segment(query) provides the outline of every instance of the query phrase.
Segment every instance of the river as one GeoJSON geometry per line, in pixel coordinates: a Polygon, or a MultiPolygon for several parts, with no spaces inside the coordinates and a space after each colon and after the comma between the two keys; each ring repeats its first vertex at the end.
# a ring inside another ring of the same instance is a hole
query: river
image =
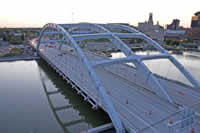
{"type": "Polygon", "coordinates": [[[96,111],[92,110],[91,105],[84,101],[82,97],[78,95],[72,88],[49,67],[47,65],[44,61],[18,61],[16,62],[8,62],[0,63],[0,83],[1,87],[0,92],[0,103],[1,107],[0,112],[0,132],[3,133],[69,133],[77,133],[103,124],[110,123],[109,116],[101,110],[96,111]],[[49,93],[58,89],[61,93],[54,93],[56,94],[47,95],[46,88],[49,93]],[[63,106],[68,106],[70,107],[61,110],[55,111],[55,107],[60,107],[63,106]]]}

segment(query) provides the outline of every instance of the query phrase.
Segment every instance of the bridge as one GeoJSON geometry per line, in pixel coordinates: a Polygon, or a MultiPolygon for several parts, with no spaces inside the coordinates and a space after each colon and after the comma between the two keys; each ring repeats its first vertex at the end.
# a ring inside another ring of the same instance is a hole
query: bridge
{"type": "MultiPolygon", "coordinates": [[[[93,109],[102,108],[109,116],[115,128],[117,133],[125,133],[125,131],[136,133],[192,133],[200,132],[199,111],[200,113],[200,84],[180,63],[155,41],[144,34],[131,27],[117,24],[93,24],[89,23],[67,24],[57,24],[49,23],[43,27],[37,40],[33,40],[31,44],[36,50],[37,54],[42,58],[65,80],[72,85],[79,95],[83,96],[85,101],[89,102],[92,106],[93,109]],[[184,76],[189,81],[191,85],[187,85],[183,83],[165,78],[152,73],[148,67],[143,62],[147,60],[158,60],[161,59],[169,60],[184,76]],[[126,56],[122,58],[112,59],[86,49],[82,45],[85,40],[93,39],[101,39],[103,38],[109,40],[115,48],[121,51],[126,56]],[[136,39],[142,39],[159,51],[159,54],[149,55],[138,55],[131,50],[122,39],[124,38],[129,39],[133,38],[136,39]]],[[[47,92],[52,94],[56,92],[47,92]]]]}

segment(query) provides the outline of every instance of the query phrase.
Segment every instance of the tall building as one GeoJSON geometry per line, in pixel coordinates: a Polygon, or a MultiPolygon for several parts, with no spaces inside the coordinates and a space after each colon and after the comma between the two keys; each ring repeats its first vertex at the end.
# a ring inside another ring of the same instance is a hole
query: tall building
{"type": "Polygon", "coordinates": [[[172,30],[179,30],[180,28],[180,20],[178,19],[173,19],[172,23],[168,25],[167,24],[167,29],[172,30]]]}
{"type": "Polygon", "coordinates": [[[198,12],[197,12],[193,15],[196,15],[192,17],[191,26],[192,28],[199,27],[200,27],[200,11],[198,12]]]}
{"type": "Polygon", "coordinates": [[[151,37],[151,38],[156,40],[163,41],[164,39],[164,28],[157,23],[155,26],[153,20],[153,15],[151,12],[149,15],[149,18],[147,22],[146,21],[141,23],[138,23],[138,30],[139,30],[144,33],[151,37]]]}
{"type": "Polygon", "coordinates": [[[194,15],[196,16],[192,16],[191,27],[188,31],[188,34],[191,39],[200,40],[200,10],[198,13],[197,11],[194,15]]]}
{"type": "Polygon", "coordinates": [[[152,24],[153,26],[153,14],[151,13],[150,12],[149,17],[148,23],[152,24]]]}

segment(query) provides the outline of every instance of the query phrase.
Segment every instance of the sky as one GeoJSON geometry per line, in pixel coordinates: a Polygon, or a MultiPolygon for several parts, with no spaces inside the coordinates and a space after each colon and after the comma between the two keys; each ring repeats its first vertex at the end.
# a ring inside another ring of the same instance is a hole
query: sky
{"type": "Polygon", "coordinates": [[[0,27],[41,27],[47,23],[76,23],[80,22],[103,23],[129,23],[137,26],[138,22],[143,22],[148,19],[149,13],[152,12],[153,14],[154,23],[158,22],[163,26],[172,22],[172,19],[180,19],[180,24],[185,27],[190,27],[191,18],[195,12],[200,11],[200,0],[144,0],[1,0],[0,17],[0,27]]]}

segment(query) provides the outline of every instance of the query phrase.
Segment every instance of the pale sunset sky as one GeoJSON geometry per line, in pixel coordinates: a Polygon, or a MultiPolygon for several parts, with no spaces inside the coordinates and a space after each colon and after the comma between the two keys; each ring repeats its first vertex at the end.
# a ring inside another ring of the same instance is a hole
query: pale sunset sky
{"type": "Polygon", "coordinates": [[[153,13],[154,24],[158,21],[163,26],[172,22],[172,19],[180,19],[182,25],[186,27],[190,27],[191,18],[195,12],[200,11],[200,0],[1,0],[0,17],[0,27],[40,27],[47,23],[51,22],[56,23],[74,23],[81,22],[104,23],[113,23],[117,22],[128,23],[135,25],[139,22],[143,22],[148,19],[149,12],[153,13]]]}

